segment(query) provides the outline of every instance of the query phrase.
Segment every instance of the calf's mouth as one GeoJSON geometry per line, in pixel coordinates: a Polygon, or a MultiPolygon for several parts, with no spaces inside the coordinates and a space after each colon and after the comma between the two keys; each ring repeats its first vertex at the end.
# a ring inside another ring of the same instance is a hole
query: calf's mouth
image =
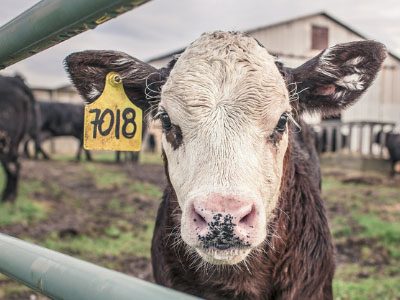
{"type": "Polygon", "coordinates": [[[232,265],[237,264],[246,259],[251,250],[251,247],[234,247],[223,250],[218,249],[214,247],[209,248],[205,248],[199,247],[200,248],[195,248],[197,253],[207,262],[212,264],[219,265],[232,265]]]}

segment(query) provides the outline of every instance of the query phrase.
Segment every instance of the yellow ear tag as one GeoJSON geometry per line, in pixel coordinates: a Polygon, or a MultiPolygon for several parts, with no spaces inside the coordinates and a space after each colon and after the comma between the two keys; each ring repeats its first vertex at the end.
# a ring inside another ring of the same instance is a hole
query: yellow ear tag
{"type": "Polygon", "coordinates": [[[84,148],[87,150],[106,150],[129,151],[138,151],[141,149],[142,133],[142,110],[133,104],[127,96],[124,90],[121,77],[116,72],[109,72],[106,77],[105,86],[103,92],[97,100],[85,106],[84,125],[84,148]]]}

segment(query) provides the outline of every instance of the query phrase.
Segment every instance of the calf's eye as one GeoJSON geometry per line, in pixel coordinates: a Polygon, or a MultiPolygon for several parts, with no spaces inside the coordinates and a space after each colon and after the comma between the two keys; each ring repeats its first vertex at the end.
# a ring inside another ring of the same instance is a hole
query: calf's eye
{"type": "Polygon", "coordinates": [[[162,124],[163,129],[166,130],[170,130],[172,125],[169,116],[166,112],[162,112],[159,114],[159,118],[162,124]]]}
{"type": "Polygon", "coordinates": [[[283,132],[285,131],[287,122],[288,120],[289,114],[286,112],[281,115],[276,127],[275,130],[282,133],[283,132]]]}

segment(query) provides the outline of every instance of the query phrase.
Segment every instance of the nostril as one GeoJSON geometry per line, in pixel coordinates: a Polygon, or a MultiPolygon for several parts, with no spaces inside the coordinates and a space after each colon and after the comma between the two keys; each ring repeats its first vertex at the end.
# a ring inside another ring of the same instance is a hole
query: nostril
{"type": "Polygon", "coordinates": [[[199,225],[202,225],[207,224],[206,220],[202,215],[197,212],[195,208],[194,207],[193,214],[193,221],[199,225]]]}
{"type": "Polygon", "coordinates": [[[241,224],[249,226],[253,225],[255,218],[256,214],[256,210],[254,206],[255,205],[253,205],[250,211],[239,220],[239,224],[241,224]]]}

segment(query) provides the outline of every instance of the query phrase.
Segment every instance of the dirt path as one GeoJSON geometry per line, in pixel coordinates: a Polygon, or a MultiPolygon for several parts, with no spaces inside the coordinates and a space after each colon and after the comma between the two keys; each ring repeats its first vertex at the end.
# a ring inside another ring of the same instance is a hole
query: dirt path
{"type": "MultiPolygon", "coordinates": [[[[21,182],[35,181],[40,183],[42,187],[29,196],[49,209],[48,216],[41,221],[17,223],[1,227],[0,232],[14,236],[32,240],[39,244],[47,245],[49,239],[62,245],[79,238],[95,242],[107,238],[105,242],[110,243],[116,234],[115,241],[117,248],[120,234],[124,238],[124,233],[130,231],[139,232],[153,229],[148,228],[154,220],[159,201],[159,196],[146,195],[146,184],[150,184],[150,188],[160,194],[165,182],[163,167],[158,165],[141,165],[136,167],[103,163],[79,163],[60,161],[33,161],[25,160],[23,164],[23,168],[21,182]],[[115,183],[109,184],[105,181],[98,186],[103,173],[115,183]],[[144,195],[132,188],[133,182],[145,191],[144,195]],[[118,205],[114,210],[111,204],[118,205]]],[[[114,255],[85,253],[85,248],[80,253],[70,246],[60,251],[55,243],[56,250],[88,260],[146,280],[152,281],[152,274],[149,254],[135,256],[130,253],[114,255]]],[[[29,299],[32,293],[25,290],[14,292],[9,295],[1,296],[1,288],[10,284],[9,279],[0,280],[0,299],[29,299]]],[[[147,235],[143,246],[148,250],[150,241],[147,235]]],[[[112,253],[112,246],[106,245],[112,253]]]]}
{"type": "MultiPolygon", "coordinates": [[[[2,228],[2,232],[16,236],[28,236],[38,240],[51,232],[56,231],[61,234],[71,232],[86,234],[93,231],[97,231],[108,223],[109,217],[106,207],[112,197],[127,202],[133,200],[138,204],[143,201],[146,207],[149,202],[139,198],[131,199],[131,193],[127,186],[120,185],[109,188],[98,188],[92,174],[87,172],[82,164],[71,162],[47,161],[27,161],[23,162],[22,180],[38,180],[44,184],[46,191],[34,194],[36,199],[47,202],[53,210],[47,219],[34,225],[28,224],[16,224],[2,228]],[[53,193],[56,188],[59,194],[53,193]]],[[[141,165],[134,168],[121,165],[107,164],[99,164],[104,168],[114,172],[126,172],[130,180],[146,182],[157,185],[161,190],[165,183],[162,167],[157,165],[141,165]]]]}

